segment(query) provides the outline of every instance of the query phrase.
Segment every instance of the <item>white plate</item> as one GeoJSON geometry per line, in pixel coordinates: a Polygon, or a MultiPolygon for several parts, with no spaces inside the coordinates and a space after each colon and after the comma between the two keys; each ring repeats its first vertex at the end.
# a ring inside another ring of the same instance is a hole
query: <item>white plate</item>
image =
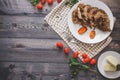
{"type": "Polygon", "coordinates": [[[72,12],[76,9],[79,4],[79,3],[88,4],[92,6],[93,7],[99,7],[97,8],[102,9],[107,13],[110,20],[110,26],[111,30],[113,30],[113,26],[114,22],[113,15],[111,11],[107,5],[100,1],[96,0],[83,0],[79,2],[72,7],[68,15],[68,22],[69,28],[74,37],[82,42],[87,43],[93,43],[91,44],[96,43],[97,43],[102,41],[107,38],[110,34],[112,32],[104,32],[96,28],[95,31],[96,31],[96,35],[94,39],[90,39],[89,35],[91,30],[89,27],[86,33],[85,31],[84,35],[83,33],[82,35],[78,34],[78,30],[81,26],[77,24],[74,24],[72,21],[72,12]]]}
{"type": "Polygon", "coordinates": [[[117,58],[119,62],[120,65],[120,54],[114,51],[108,51],[103,53],[102,54],[98,59],[98,61],[97,66],[100,73],[105,77],[110,79],[114,79],[120,77],[120,71],[110,72],[105,72],[103,69],[105,62],[106,64],[106,59],[105,58],[109,55],[111,55],[117,58]]]}

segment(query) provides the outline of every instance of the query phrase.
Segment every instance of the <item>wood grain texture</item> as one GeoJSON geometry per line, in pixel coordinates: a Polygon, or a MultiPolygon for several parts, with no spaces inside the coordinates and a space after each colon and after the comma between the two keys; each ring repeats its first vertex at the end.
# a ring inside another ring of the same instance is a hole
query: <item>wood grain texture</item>
{"type": "MultiPolygon", "coordinates": [[[[30,4],[30,0],[0,0],[0,80],[72,80],[70,77],[70,71],[68,66],[68,62],[69,58],[68,57],[73,55],[73,52],[70,48],[70,55],[68,56],[65,55],[64,52],[56,47],[56,42],[60,41],[64,43],[64,47],[68,47],[64,41],[52,30],[46,22],[44,22],[44,17],[58,4],[55,0],[53,4],[51,6],[46,3],[44,6],[43,10],[39,10],[35,7],[30,4]]],[[[101,53],[95,57],[97,58],[105,51],[111,50],[116,51],[120,53],[120,25],[120,5],[119,7],[120,1],[118,0],[101,0],[104,2],[109,6],[113,13],[113,14],[116,18],[116,24],[115,22],[114,28],[111,34],[113,40],[101,53]]],[[[83,71],[81,70],[75,80],[110,80],[101,76],[99,72],[95,73],[87,71],[83,71]]],[[[97,66],[95,65],[96,66],[90,66],[94,69],[97,70],[97,66]]],[[[119,80],[120,78],[116,79],[114,80],[119,80]]]]}

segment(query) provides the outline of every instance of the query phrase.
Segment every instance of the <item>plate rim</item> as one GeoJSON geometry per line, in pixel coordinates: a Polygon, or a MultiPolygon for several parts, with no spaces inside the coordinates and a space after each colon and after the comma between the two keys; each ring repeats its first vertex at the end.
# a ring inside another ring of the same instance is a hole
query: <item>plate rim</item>
{"type": "MultiPolygon", "coordinates": [[[[109,22],[111,22],[110,25],[112,29],[111,28],[111,32],[108,33],[106,37],[101,40],[94,42],[96,41],[92,41],[86,42],[88,41],[81,40],[77,37],[78,35],[79,34],[75,35],[74,36],[74,32],[71,30],[70,25],[69,16],[71,18],[71,15],[74,9],[74,7],[78,5],[78,4],[83,2],[83,3],[85,2],[81,1],[78,1],[70,10],[68,14],[68,21],[67,19],[68,23],[68,27],[73,36],[78,40],[84,43],[91,44],[95,44],[101,42],[109,37],[112,32],[112,31],[114,27],[114,19],[113,14],[111,10],[104,2],[98,0],[94,0],[97,2],[102,4],[107,8],[105,9],[110,10],[106,13],[110,12],[108,15],[111,21],[109,22]],[[72,10],[72,11],[71,12],[71,10],[72,10]]],[[[77,25],[73,23],[72,23],[70,24],[77,25]]],[[[83,1],[88,1],[89,0],[85,0],[83,1]]],[[[86,4],[87,4],[89,3],[84,3],[86,4]]],[[[92,1],[93,0],[91,0],[91,1],[92,1]]],[[[91,4],[90,3],[90,5],[91,5],[91,4]]],[[[98,7],[98,6],[97,5],[97,7],[98,7]]],[[[71,20],[72,20],[73,19],[71,19],[71,20]]],[[[80,24],[80,26],[81,26],[81,25],[80,24]]]]}
{"type": "MultiPolygon", "coordinates": [[[[97,64],[97,68],[100,74],[106,78],[111,79],[116,79],[120,77],[120,75],[119,75],[116,77],[109,77],[103,74],[100,70],[99,66],[100,62],[102,63],[104,63],[100,61],[102,58],[104,61],[105,57],[103,58],[102,57],[106,55],[111,55],[113,54],[108,54],[111,52],[115,54],[116,55],[120,55],[118,52],[114,51],[106,51],[102,53],[101,54],[98,59],[97,64]]],[[[119,61],[119,63],[120,63],[120,62],[119,61]]],[[[119,72],[120,74],[120,71],[119,72]]]]}

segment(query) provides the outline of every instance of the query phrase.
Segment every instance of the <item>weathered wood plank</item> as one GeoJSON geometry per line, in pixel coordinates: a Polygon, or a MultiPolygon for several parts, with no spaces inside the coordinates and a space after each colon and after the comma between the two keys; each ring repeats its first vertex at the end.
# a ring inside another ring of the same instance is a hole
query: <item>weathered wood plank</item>
{"type": "MultiPolygon", "coordinates": [[[[68,64],[54,63],[23,63],[25,62],[21,63],[17,62],[18,63],[14,62],[10,63],[12,62],[7,62],[1,63],[0,61],[0,65],[2,65],[0,68],[0,79],[3,78],[11,78],[8,80],[16,80],[16,78],[21,80],[21,79],[23,77],[25,78],[23,79],[22,80],[24,80],[31,79],[33,76],[33,79],[31,80],[48,80],[48,76],[51,77],[52,80],[57,77],[59,77],[59,75],[67,74],[68,76],[69,71],[68,64]],[[9,75],[7,75],[1,76],[5,73],[9,75]]],[[[70,77],[66,76],[63,76],[68,80],[69,80],[68,78],[70,77]]]]}
{"type": "MultiPolygon", "coordinates": [[[[26,63],[22,62],[23,63],[16,62],[18,63],[14,62],[0,62],[0,65],[2,65],[0,68],[0,79],[6,79],[4,78],[8,79],[9,77],[9,80],[17,80],[15,79],[19,80],[17,79],[22,80],[20,79],[25,80],[71,80],[70,73],[70,71],[67,63],[65,64],[61,63],[63,64],[59,63],[31,63],[27,62],[29,63],[24,62],[26,63]],[[5,73],[9,75],[7,75],[1,76],[5,73]]],[[[95,73],[87,71],[85,71],[81,70],[80,72],[79,70],[79,74],[78,77],[74,80],[85,80],[83,79],[88,80],[108,80],[104,78],[105,77],[100,76],[99,77],[100,73],[95,73]]],[[[118,79],[114,79],[114,80],[118,80],[119,78],[118,79]]]]}
{"type": "Polygon", "coordinates": [[[57,40],[53,39],[55,40],[49,39],[24,39],[26,38],[21,39],[11,38],[12,39],[6,38],[1,38],[0,41],[0,43],[2,46],[0,49],[4,48],[8,49],[9,48],[13,49],[11,48],[24,48],[28,49],[33,48],[37,48],[50,49],[58,49],[56,46],[56,42],[60,41],[63,42],[64,46],[64,47],[68,45],[64,44],[66,43],[61,40],[59,40],[55,39],[57,40]],[[24,47],[19,47],[19,45],[22,45],[24,47]]]}
{"type": "Polygon", "coordinates": [[[46,30],[46,28],[42,28],[42,30],[36,29],[24,29],[10,30],[1,30],[0,33],[0,38],[28,38],[41,39],[51,39],[49,38],[54,39],[61,39],[58,35],[58,34],[53,31],[48,31],[48,27],[46,30]]]}
{"type": "Polygon", "coordinates": [[[49,27],[47,24],[47,23],[44,22],[44,16],[40,17],[41,18],[37,17],[21,16],[0,16],[1,20],[0,18],[0,37],[3,38],[7,37],[12,38],[56,38],[60,39],[60,37],[50,28],[49,27]]]}
{"type": "MultiPolygon", "coordinates": [[[[59,50],[56,46],[56,42],[60,41],[64,43],[64,47],[68,47],[62,40],[58,40],[52,39],[54,40],[48,39],[11,39],[7,38],[5,39],[0,39],[0,44],[2,47],[0,49],[0,61],[10,61],[15,62],[13,61],[18,62],[16,61],[21,62],[51,62],[49,63],[54,62],[54,63],[56,62],[63,63],[68,61],[68,57],[64,54],[63,50],[59,50]]],[[[111,42],[105,50],[102,51],[110,50],[114,50],[120,52],[120,45],[119,41],[115,41],[115,40],[111,42]]],[[[71,49],[70,48],[70,57],[73,53],[71,49]]]]}
{"type": "MultiPolygon", "coordinates": [[[[18,63],[14,62],[3,62],[5,63],[1,62],[0,63],[1,65],[2,63],[2,67],[0,68],[9,67],[9,65],[12,65],[10,64],[15,65],[15,68],[19,69],[17,70],[22,72],[25,71],[32,73],[32,72],[35,73],[33,72],[41,73],[42,72],[44,74],[49,74],[49,76],[51,72],[52,74],[52,72],[60,74],[60,73],[67,72],[69,71],[68,64],[67,63],[63,64],[65,63],[35,63],[37,62],[33,63],[27,62],[28,63],[24,62],[21,62],[23,63],[17,62],[18,63]]],[[[55,73],[54,75],[56,75],[55,73]]]]}
{"type": "Polygon", "coordinates": [[[62,53],[58,52],[60,53],[54,52],[51,51],[50,53],[52,54],[50,54],[46,52],[47,53],[44,52],[40,53],[42,52],[36,53],[37,52],[29,53],[18,53],[20,52],[15,53],[9,52],[11,53],[1,53],[0,56],[1,56],[0,61],[4,62],[8,61],[13,62],[35,62],[44,63],[45,62],[54,63],[58,62],[56,63],[64,63],[68,62],[68,58],[65,57],[67,56],[63,53],[62,53]]]}
{"type": "Polygon", "coordinates": [[[55,0],[53,4],[54,5],[48,5],[48,3],[44,4],[44,6],[43,10],[39,10],[34,6],[32,6],[30,2],[32,1],[30,0],[14,0],[16,1],[10,0],[0,0],[0,11],[5,14],[17,14],[26,13],[24,14],[31,13],[42,13],[46,14],[52,10],[57,4],[58,6],[58,4],[55,0]]]}
{"type": "MultiPolygon", "coordinates": [[[[0,18],[0,37],[3,38],[9,37],[10,38],[49,38],[56,39],[56,38],[60,39],[60,37],[50,28],[49,27],[44,21],[44,16],[39,17],[41,18],[37,17],[21,16],[0,16],[1,20],[0,18]]],[[[120,30],[119,32],[120,26],[119,28],[120,24],[119,23],[120,19],[117,19],[116,24],[115,22],[114,28],[111,34],[111,36],[112,36],[114,40],[119,40],[120,38],[120,37],[117,36],[120,36],[120,30]]]]}
{"type": "MultiPolygon", "coordinates": [[[[13,61],[18,62],[16,61],[21,62],[61,62],[59,63],[63,62],[63,63],[68,61],[68,59],[66,55],[65,55],[63,50],[58,49],[56,46],[56,42],[60,41],[64,43],[64,47],[68,47],[62,40],[58,40],[44,39],[11,39],[8,38],[4,39],[0,39],[0,44],[2,47],[0,49],[0,61],[10,61],[15,62],[13,61]]],[[[74,53],[70,50],[71,55],[74,53]]]]}
{"type": "MultiPolygon", "coordinates": [[[[57,77],[58,78],[59,78],[61,74],[65,74],[66,80],[72,80],[70,79],[68,64],[68,57],[64,54],[63,50],[59,50],[56,46],[55,43],[58,41],[62,41],[65,45],[65,47],[68,47],[54,31],[50,29],[49,28],[48,26],[43,20],[47,13],[53,9],[53,7],[57,5],[56,1],[52,6],[48,6],[46,2],[45,6],[43,10],[42,11],[38,10],[30,4],[29,0],[0,0],[0,46],[0,80],[8,80],[7,78],[9,77],[9,80],[53,80],[57,77]],[[7,68],[11,64],[15,64],[16,67],[12,69],[7,68]],[[69,76],[66,76],[66,74],[69,75],[69,76]],[[4,79],[3,76],[1,75],[4,75],[4,79]],[[32,79],[31,78],[32,75],[32,79]]],[[[115,51],[120,52],[120,41],[119,43],[120,37],[120,33],[119,31],[120,27],[119,21],[120,23],[120,8],[119,6],[120,2],[119,0],[113,1],[112,2],[107,0],[101,0],[103,1],[110,7],[113,13],[113,14],[117,19],[114,29],[111,34],[113,38],[113,40],[101,53],[108,50],[112,50],[115,51]]],[[[89,72],[84,71],[80,71],[79,76],[74,80],[106,80],[108,79],[104,78],[99,74],[95,74],[88,71],[89,72]]],[[[74,53],[70,50],[70,56],[74,53]]],[[[60,80],[65,80],[61,78],[60,80]]],[[[120,78],[118,79],[115,80],[119,80],[120,78]]],[[[93,67],[96,68],[96,67],[97,66],[93,67]]]]}
{"type": "Polygon", "coordinates": [[[118,51],[116,52],[120,53],[120,41],[118,40],[113,40],[105,49],[104,48],[102,52],[109,51],[118,51]]]}

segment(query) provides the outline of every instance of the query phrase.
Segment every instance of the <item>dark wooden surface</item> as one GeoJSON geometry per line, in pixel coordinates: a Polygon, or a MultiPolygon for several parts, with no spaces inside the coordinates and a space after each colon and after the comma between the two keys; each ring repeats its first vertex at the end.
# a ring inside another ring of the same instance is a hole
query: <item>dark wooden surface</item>
{"type": "MultiPolygon", "coordinates": [[[[51,29],[49,27],[43,20],[46,15],[57,5],[56,0],[52,6],[48,6],[47,4],[44,5],[44,9],[42,11],[38,10],[30,4],[30,0],[0,0],[0,80],[71,80],[70,75],[70,73],[68,65],[68,58],[64,53],[64,52],[55,47],[56,43],[56,42],[61,41],[65,44],[65,47],[68,47],[64,41],[51,29]]],[[[110,7],[113,13],[113,14],[117,19],[113,30],[111,34],[111,35],[113,39],[111,43],[100,53],[95,57],[98,58],[101,53],[105,51],[111,50],[116,51],[120,53],[120,6],[120,1],[118,0],[101,0],[104,2],[110,7]]],[[[93,73],[88,71],[80,71],[79,75],[77,76],[75,80],[109,80],[100,75],[100,74],[97,69],[97,65],[91,67],[97,71],[97,73],[93,73]]],[[[74,51],[70,50],[70,55],[72,55],[74,51]]],[[[120,78],[119,78],[115,80],[120,80],[120,78]]]]}

